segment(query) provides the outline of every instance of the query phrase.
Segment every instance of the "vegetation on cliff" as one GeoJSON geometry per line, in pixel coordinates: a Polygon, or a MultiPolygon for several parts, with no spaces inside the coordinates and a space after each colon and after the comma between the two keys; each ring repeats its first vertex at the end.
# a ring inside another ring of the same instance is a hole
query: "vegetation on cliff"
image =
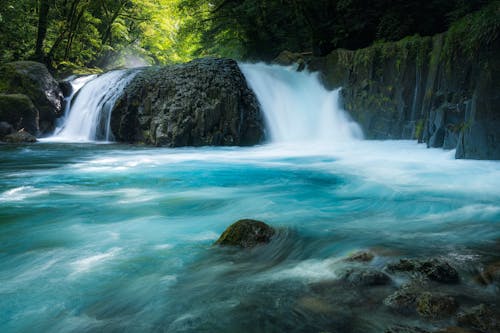
{"type": "Polygon", "coordinates": [[[493,1],[489,0],[434,0],[425,2],[376,0],[367,5],[359,0],[314,1],[302,0],[287,1],[275,0],[111,0],[92,1],[87,0],[5,0],[0,7],[0,62],[23,60],[37,60],[61,71],[78,67],[100,67],[154,63],[161,64],[185,61],[197,56],[223,56],[241,59],[269,60],[285,49],[295,52],[311,52],[317,55],[324,55],[337,48],[357,49],[365,47],[376,41],[394,41],[413,34],[430,35],[445,31],[453,22],[493,1]]]}

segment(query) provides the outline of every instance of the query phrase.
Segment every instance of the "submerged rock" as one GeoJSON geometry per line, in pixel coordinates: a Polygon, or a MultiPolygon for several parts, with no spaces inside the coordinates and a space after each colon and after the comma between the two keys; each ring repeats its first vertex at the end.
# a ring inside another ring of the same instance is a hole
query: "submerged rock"
{"type": "Polygon", "coordinates": [[[496,262],[491,264],[490,264],[481,272],[477,278],[478,281],[486,285],[494,283],[500,284],[500,262],[496,262]]]}
{"type": "Polygon", "coordinates": [[[36,137],[32,135],[23,129],[15,133],[11,134],[10,134],[4,137],[4,141],[10,143],[33,143],[37,141],[36,137]]]}
{"type": "Polygon", "coordinates": [[[443,328],[435,332],[438,333],[477,333],[477,331],[459,327],[455,326],[451,326],[449,327],[443,328]]]}
{"type": "Polygon", "coordinates": [[[40,63],[29,61],[18,61],[4,64],[0,66],[0,92],[7,94],[22,94],[28,97],[39,112],[39,130],[43,133],[53,130],[56,118],[62,115],[63,111],[63,94],[58,83],[52,76],[44,65],[40,63]]]}
{"type": "Polygon", "coordinates": [[[484,304],[481,304],[462,312],[457,315],[457,321],[460,326],[477,330],[481,332],[496,333],[500,332],[500,314],[484,304]]]}
{"type": "Polygon", "coordinates": [[[436,259],[424,260],[402,259],[397,263],[388,265],[387,269],[392,272],[401,272],[420,273],[422,274],[431,280],[442,283],[459,283],[459,276],[457,271],[451,265],[444,261],[436,259]]]}
{"type": "Polygon", "coordinates": [[[386,330],[385,333],[429,333],[429,331],[423,329],[418,327],[414,327],[397,325],[395,326],[393,326],[386,330]]]}
{"type": "Polygon", "coordinates": [[[358,251],[360,252],[356,252],[348,256],[345,260],[345,261],[352,262],[369,262],[373,260],[375,256],[374,255],[373,253],[366,251],[358,251]]]}
{"type": "Polygon", "coordinates": [[[423,317],[431,319],[439,319],[446,318],[454,314],[457,310],[459,306],[457,301],[453,297],[441,294],[436,294],[428,292],[423,292],[425,293],[420,294],[416,300],[417,310],[418,314],[423,317]]]}
{"type": "Polygon", "coordinates": [[[421,287],[411,283],[403,286],[398,290],[389,296],[382,302],[392,310],[399,313],[403,314],[407,314],[414,313],[416,310],[415,306],[418,298],[422,291],[421,287]]]}
{"type": "Polygon", "coordinates": [[[373,269],[350,269],[341,276],[341,280],[350,284],[354,286],[375,286],[386,285],[391,283],[390,277],[386,274],[377,270],[373,269]]]}
{"type": "Polygon", "coordinates": [[[265,223],[260,221],[248,219],[244,219],[236,222],[227,228],[215,243],[217,245],[239,246],[245,248],[249,248],[261,244],[269,243],[272,237],[275,233],[274,229],[265,223]]]}
{"type": "Polygon", "coordinates": [[[115,104],[111,115],[111,128],[116,141],[135,143],[142,143],[168,147],[217,145],[224,146],[243,146],[259,144],[264,138],[264,124],[258,101],[253,92],[247,85],[245,78],[234,60],[209,58],[195,60],[185,64],[160,67],[151,67],[140,70],[133,78],[115,104]]]}

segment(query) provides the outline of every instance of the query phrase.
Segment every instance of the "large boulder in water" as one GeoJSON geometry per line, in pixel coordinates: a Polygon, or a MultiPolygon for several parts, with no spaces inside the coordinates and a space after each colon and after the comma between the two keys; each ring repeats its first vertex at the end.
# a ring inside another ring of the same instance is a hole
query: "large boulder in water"
{"type": "Polygon", "coordinates": [[[253,247],[259,244],[264,244],[270,242],[271,238],[275,234],[275,230],[264,222],[248,219],[244,219],[236,222],[227,228],[215,243],[217,245],[221,245],[238,246],[246,248],[253,247]]]}
{"type": "Polygon", "coordinates": [[[63,95],[58,83],[49,72],[45,65],[37,62],[27,61],[18,61],[4,64],[0,66],[0,92],[6,94],[23,94],[29,97],[34,105],[39,110],[39,127],[41,132],[45,133],[53,130],[56,117],[62,116],[63,110],[63,95]]]}
{"type": "Polygon", "coordinates": [[[206,58],[195,60],[189,63],[162,67],[151,67],[140,70],[134,77],[117,100],[112,111],[111,128],[116,141],[135,143],[141,143],[171,147],[216,145],[229,146],[238,145],[242,146],[258,144],[264,139],[264,125],[258,102],[254,94],[249,88],[235,60],[206,58]]]}

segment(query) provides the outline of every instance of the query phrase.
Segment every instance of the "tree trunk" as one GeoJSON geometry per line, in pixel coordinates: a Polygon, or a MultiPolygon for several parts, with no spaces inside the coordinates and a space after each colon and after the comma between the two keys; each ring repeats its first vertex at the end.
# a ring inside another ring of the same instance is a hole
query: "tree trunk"
{"type": "Polygon", "coordinates": [[[45,58],[43,47],[46,36],[48,24],[48,16],[50,8],[50,0],[41,0],[40,5],[39,14],[38,27],[36,44],[35,49],[35,58],[37,61],[44,62],[45,58]]]}

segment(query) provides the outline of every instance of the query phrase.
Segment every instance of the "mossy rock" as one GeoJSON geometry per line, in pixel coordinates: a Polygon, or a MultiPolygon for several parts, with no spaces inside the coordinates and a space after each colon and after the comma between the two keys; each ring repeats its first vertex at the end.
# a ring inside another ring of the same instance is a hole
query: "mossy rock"
{"type": "Polygon", "coordinates": [[[28,132],[35,136],[38,132],[38,121],[39,113],[28,96],[21,94],[0,94],[0,122],[5,122],[11,125],[15,130],[19,130],[23,128],[28,132]]]}
{"type": "Polygon", "coordinates": [[[260,221],[249,219],[244,219],[236,222],[229,226],[215,243],[215,245],[232,246],[239,246],[245,248],[250,248],[260,244],[264,244],[269,243],[272,237],[275,233],[274,229],[265,223],[260,221]]]}
{"type": "Polygon", "coordinates": [[[453,284],[459,282],[459,275],[456,269],[446,262],[438,259],[421,260],[409,259],[401,259],[398,263],[390,264],[387,267],[388,271],[393,272],[397,272],[420,273],[429,279],[437,282],[453,284]]]}
{"type": "Polygon", "coordinates": [[[459,326],[468,328],[476,330],[480,332],[496,333],[500,332],[500,314],[499,310],[481,303],[480,305],[473,307],[462,312],[457,315],[457,321],[459,326]]]}
{"type": "Polygon", "coordinates": [[[4,64],[0,66],[0,93],[11,94],[22,94],[28,96],[39,111],[40,130],[43,132],[50,132],[54,127],[54,123],[56,118],[62,115],[63,111],[63,94],[58,83],[49,72],[45,65],[36,62],[28,61],[18,61],[4,64]]]}
{"type": "Polygon", "coordinates": [[[457,301],[453,297],[445,295],[439,294],[435,294],[428,292],[424,292],[418,297],[416,301],[417,307],[417,311],[419,315],[425,318],[432,319],[441,319],[449,317],[454,314],[457,310],[459,306],[457,301]]]}

